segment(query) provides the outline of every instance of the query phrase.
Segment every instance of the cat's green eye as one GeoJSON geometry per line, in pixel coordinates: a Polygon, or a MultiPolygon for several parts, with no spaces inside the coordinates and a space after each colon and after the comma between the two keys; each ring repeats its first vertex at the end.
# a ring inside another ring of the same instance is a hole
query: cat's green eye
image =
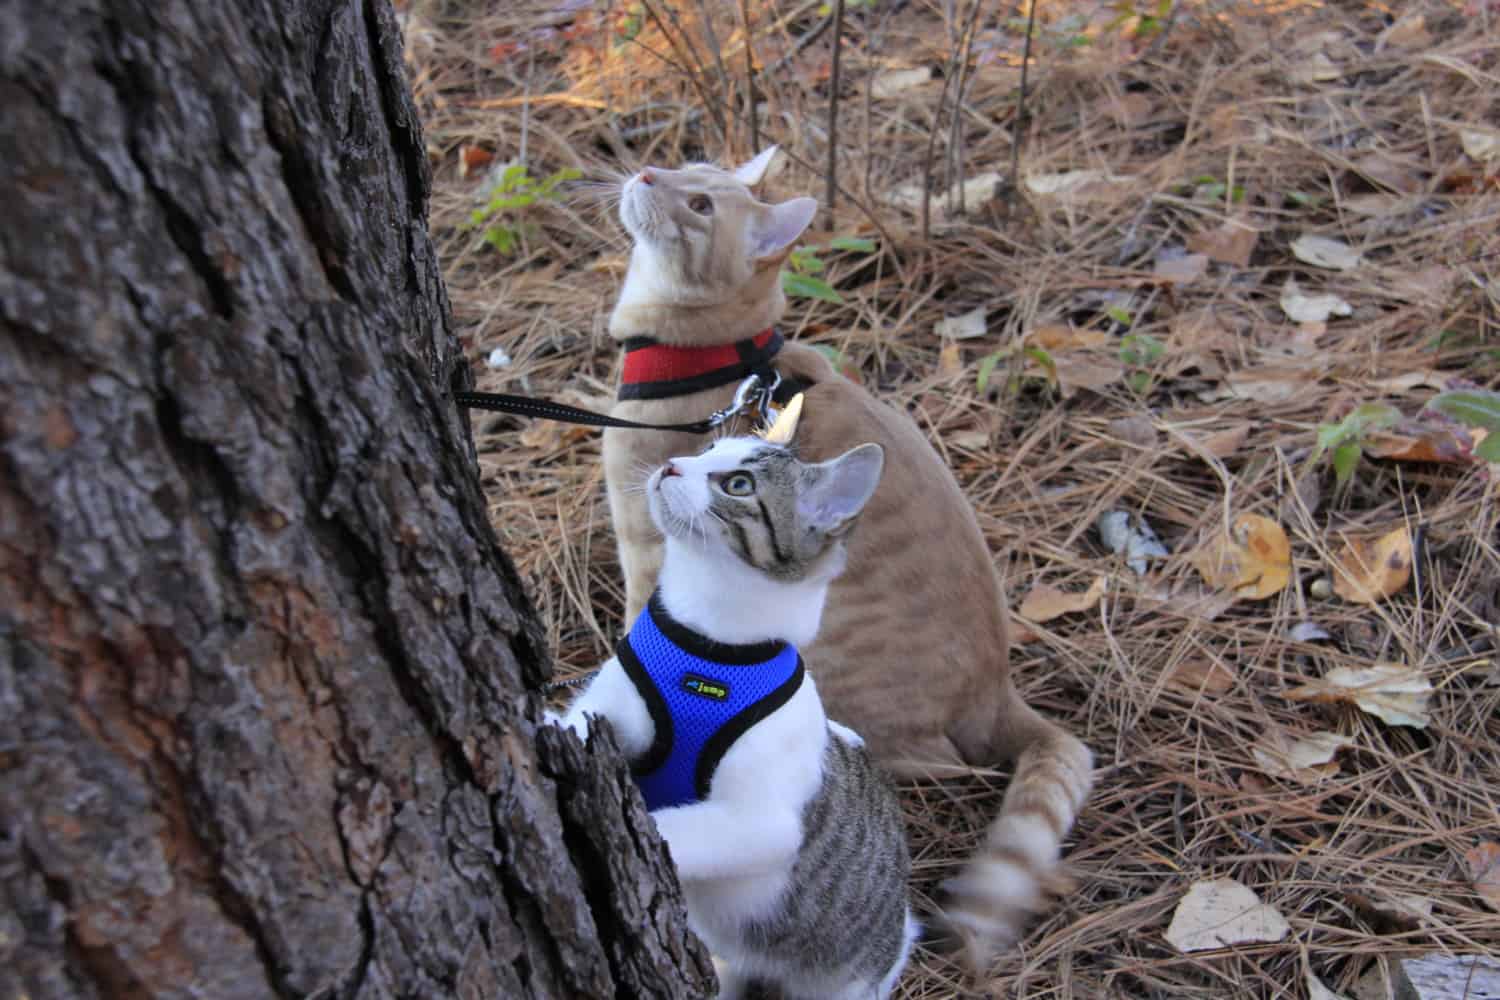
{"type": "Polygon", "coordinates": [[[688,201],[688,207],[697,214],[704,215],[708,215],[712,214],[713,208],[713,203],[710,197],[705,194],[695,194],[688,201]]]}
{"type": "Polygon", "coordinates": [[[728,495],[738,497],[748,496],[754,493],[755,487],[754,479],[750,474],[743,472],[738,472],[730,475],[721,482],[720,487],[728,495]]]}

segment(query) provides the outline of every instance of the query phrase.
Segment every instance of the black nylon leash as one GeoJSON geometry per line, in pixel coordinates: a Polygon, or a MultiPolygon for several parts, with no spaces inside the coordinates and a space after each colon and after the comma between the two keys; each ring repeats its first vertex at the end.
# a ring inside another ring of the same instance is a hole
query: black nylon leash
{"type": "Polygon", "coordinates": [[[748,409],[758,410],[763,416],[768,415],[771,402],[779,399],[778,391],[782,386],[782,378],[773,371],[769,384],[760,374],[752,374],[741,382],[730,405],[711,414],[703,420],[674,424],[655,424],[628,420],[549,400],[510,394],[477,392],[461,392],[454,395],[455,402],[461,407],[512,414],[596,427],[672,431],[696,434],[707,434],[748,409]]]}

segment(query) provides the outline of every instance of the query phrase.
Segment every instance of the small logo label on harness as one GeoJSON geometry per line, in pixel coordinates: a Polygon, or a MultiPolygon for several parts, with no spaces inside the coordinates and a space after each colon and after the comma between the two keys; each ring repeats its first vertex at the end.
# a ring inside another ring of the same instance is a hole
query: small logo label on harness
{"type": "Polygon", "coordinates": [[[687,692],[721,702],[726,700],[730,694],[727,684],[692,674],[687,674],[682,678],[681,687],[687,692]]]}

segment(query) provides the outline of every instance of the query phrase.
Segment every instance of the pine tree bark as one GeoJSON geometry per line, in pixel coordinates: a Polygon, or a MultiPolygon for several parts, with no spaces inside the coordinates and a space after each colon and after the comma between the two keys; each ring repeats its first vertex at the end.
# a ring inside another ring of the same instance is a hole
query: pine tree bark
{"type": "Polygon", "coordinates": [[[486,519],[466,424],[448,394],[469,384],[426,228],[428,166],[388,0],[0,0],[0,388],[0,997],[572,997],[701,995],[712,980],[705,954],[688,932],[667,857],[606,736],[585,748],[539,723],[538,689],[550,669],[536,617],[486,519]]]}

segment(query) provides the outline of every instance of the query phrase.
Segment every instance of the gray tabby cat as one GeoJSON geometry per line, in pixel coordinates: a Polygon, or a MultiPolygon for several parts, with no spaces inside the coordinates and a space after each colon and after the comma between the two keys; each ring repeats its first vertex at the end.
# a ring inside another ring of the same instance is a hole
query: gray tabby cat
{"type": "Polygon", "coordinates": [[[697,457],[675,458],[651,475],[646,485],[650,513],[667,540],[659,586],[620,647],[559,721],[585,736],[591,716],[610,719],[680,876],[692,926],[718,958],[722,998],[739,997],[750,980],[770,981],[794,998],[884,998],[893,990],[917,932],[905,893],[910,864],[898,802],[854,732],[827,719],[811,675],[805,672],[797,647],[812,643],[830,583],[845,565],[845,538],[880,480],[884,452],[869,443],[819,465],[799,461],[786,442],[748,437],[721,440],[697,457]]]}

